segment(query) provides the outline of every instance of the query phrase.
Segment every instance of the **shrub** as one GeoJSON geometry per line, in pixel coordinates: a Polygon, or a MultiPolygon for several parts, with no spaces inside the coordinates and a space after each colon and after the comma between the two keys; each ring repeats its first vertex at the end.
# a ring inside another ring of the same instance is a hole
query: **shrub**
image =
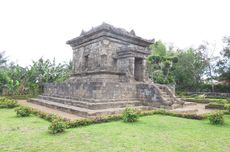
{"type": "Polygon", "coordinates": [[[59,119],[58,118],[55,114],[47,114],[44,119],[46,119],[46,120],[51,122],[55,120],[55,119],[59,119]]]}
{"type": "Polygon", "coordinates": [[[224,104],[218,103],[210,103],[204,107],[207,109],[220,109],[221,110],[225,109],[224,106],[224,104]]]}
{"type": "Polygon", "coordinates": [[[230,105],[230,98],[226,98],[227,103],[229,103],[230,105]]]}
{"type": "Polygon", "coordinates": [[[134,122],[138,120],[138,117],[137,110],[133,108],[129,107],[127,108],[123,111],[122,116],[124,122],[134,122]]]}
{"type": "Polygon", "coordinates": [[[13,108],[18,106],[17,101],[12,99],[9,99],[4,97],[0,97],[0,108],[13,108]]]}
{"type": "Polygon", "coordinates": [[[67,126],[65,127],[69,128],[73,128],[78,127],[85,126],[93,124],[103,123],[108,122],[121,120],[122,119],[122,115],[118,114],[116,115],[100,116],[92,118],[88,118],[80,119],[73,121],[69,121],[67,122],[67,126]]]}
{"type": "Polygon", "coordinates": [[[66,127],[65,123],[64,122],[57,119],[55,119],[55,121],[54,119],[48,129],[51,134],[55,134],[59,133],[64,132],[64,131],[66,127]]]}
{"type": "Polygon", "coordinates": [[[26,117],[30,115],[31,114],[30,109],[26,107],[21,107],[21,106],[15,109],[15,110],[18,117],[26,117]]]}
{"type": "Polygon", "coordinates": [[[211,124],[218,125],[219,124],[223,124],[224,123],[224,119],[223,115],[225,115],[221,112],[215,112],[217,113],[213,113],[208,116],[208,118],[211,124]]]}
{"type": "Polygon", "coordinates": [[[230,114],[230,104],[225,104],[225,108],[230,114]]]}

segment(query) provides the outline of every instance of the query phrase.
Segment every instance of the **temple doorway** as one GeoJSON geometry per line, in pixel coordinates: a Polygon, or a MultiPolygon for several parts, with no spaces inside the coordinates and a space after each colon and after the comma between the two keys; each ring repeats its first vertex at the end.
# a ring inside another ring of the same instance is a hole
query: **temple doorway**
{"type": "Polygon", "coordinates": [[[144,79],[144,71],[143,62],[143,58],[135,58],[134,67],[134,77],[136,81],[143,81],[144,79]]]}

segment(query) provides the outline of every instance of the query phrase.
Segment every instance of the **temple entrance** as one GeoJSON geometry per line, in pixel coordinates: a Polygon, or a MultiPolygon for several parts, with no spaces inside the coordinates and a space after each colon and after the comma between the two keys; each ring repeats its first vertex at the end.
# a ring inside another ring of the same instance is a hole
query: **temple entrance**
{"type": "Polygon", "coordinates": [[[136,81],[143,81],[144,79],[144,71],[143,62],[143,58],[135,58],[134,67],[134,77],[136,81]]]}

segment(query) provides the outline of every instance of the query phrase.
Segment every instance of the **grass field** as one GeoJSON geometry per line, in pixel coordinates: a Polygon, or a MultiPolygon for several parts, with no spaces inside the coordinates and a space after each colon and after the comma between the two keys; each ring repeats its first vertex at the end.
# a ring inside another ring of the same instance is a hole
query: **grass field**
{"type": "Polygon", "coordinates": [[[158,115],[142,117],[138,122],[130,124],[120,121],[94,125],[79,128],[69,129],[64,133],[56,135],[50,135],[47,130],[50,123],[44,120],[34,116],[23,118],[17,118],[13,109],[0,109],[0,151],[2,152],[6,151],[15,152],[15,151],[22,152],[35,152],[39,151],[52,152],[58,152],[81,151],[85,152],[89,151],[96,152],[137,152],[142,151],[159,152],[157,151],[166,152],[174,151],[177,152],[183,151],[190,152],[230,152],[230,116],[225,116],[225,124],[222,126],[215,126],[209,124],[208,120],[192,120],[167,116],[162,116],[158,115]]]}

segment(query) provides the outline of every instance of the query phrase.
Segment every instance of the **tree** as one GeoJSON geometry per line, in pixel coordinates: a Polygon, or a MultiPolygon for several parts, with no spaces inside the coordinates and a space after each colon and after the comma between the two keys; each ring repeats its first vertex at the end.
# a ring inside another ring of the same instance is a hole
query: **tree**
{"type": "Polygon", "coordinates": [[[222,59],[217,62],[217,65],[218,69],[216,71],[219,73],[220,77],[219,75],[219,80],[224,80],[228,81],[229,84],[230,80],[230,36],[227,36],[223,38],[223,40],[224,44],[225,44],[223,49],[221,53],[222,57],[222,59]]]}
{"type": "Polygon", "coordinates": [[[71,66],[71,62],[68,63],[70,64],[60,64],[62,63],[56,64],[55,57],[52,62],[49,59],[45,60],[42,58],[41,58],[37,61],[33,61],[33,64],[28,68],[27,77],[27,81],[29,82],[28,86],[30,87],[28,88],[34,88],[34,90],[38,90],[38,92],[41,92],[43,89],[43,84],[46,83],[57,82],[61,82],[65,80],[70,76],[71,70],[70,71],[71,66]]]}
{"type": "Polygon", "coordinates": [[[204,55],[201,51],[191,48],[190,49],[184,50],[178,50],[178,61],[175,65],[174,63],[174,68],[175,70],[173,71],[175,78],[177,88],[181,90],[185,90],[189,91],[191,90],[195,90],[199,89],[200,84],[202,84],[203,83],[202,78],[203,75],[206,67],[207,67],[207,64],[205,60],[204,55]]]}
{"type": "Polygon", "coordinates": [[[198,50],[201,52],[202,52],[204,59],[207,65],[207,66],[205,70],[205,74],[204,72],[207,81],[210,85],[211,83],[212,88],[212,92],[215,92],[214,85],[215,87],[214,82],[214,80],[216,75],[215,71],[216,67],[216,60],[219,58],[216,56],[214,56],[214,52],[216,52],[216,43],[211,44],[205,41],[202,44],[201,43],[197,49],[198,50]]]}
{"type": "Polygon", "coordinates": [[[166,56],[166,54],[167,50],[165,44],[161,41],[159,40],[157,41],[152,45],[150,47],[152,51],[151,55],[152,54],[156,56],[166,56]]]}
{"type": "Polygon", "coordinates": [[[5,52],[0,52],[0,67],[4,65],[4,63],[5,65],[7,61],[7,57],[5,57],[5,52]]]}
{"type": "Polygon", "coordinates": [[[150,56],[149,55],[147,59],[148,63],[148,69],[149,75],[152,80],[157,83],[164,84],[174,83],[174,78],[172,74],[172,65],[177,62],[177,58],[173,53],[171,50],[173,49],[167,50],[167,47],[160,41],[158,41],[151,46],[150,47],[152,50],[152,52],[150,56]]]}
{"type": "Polygon", "coordinates": [[[33,94],[34,95],[41,93],[43,89],[43,84],[46,83],[57,82],[61,82],[65,80],[70,76],[72,68],[72,62],[61,64],[62,63],[56,64],[56,62],[54,58],[53,61],[48,60],[50,59],[45,60],[41,58],[37,61],[33,61],[32,65],[28,67],[22,67],[18,65],[11,64],[4,67],[0,67],[0,93],[2,92],[2,88],[5,87],[8,89],[8,95],[12,95],[33,94]]]}
{"type": "Polygon", "coordinates": [[[5,87],[9,79],[6,66],[7,58],[6,56],[5,58],[5,52],[0,52],[0,93],[2,92],[3,88],[4,87],[5,87]]]}

